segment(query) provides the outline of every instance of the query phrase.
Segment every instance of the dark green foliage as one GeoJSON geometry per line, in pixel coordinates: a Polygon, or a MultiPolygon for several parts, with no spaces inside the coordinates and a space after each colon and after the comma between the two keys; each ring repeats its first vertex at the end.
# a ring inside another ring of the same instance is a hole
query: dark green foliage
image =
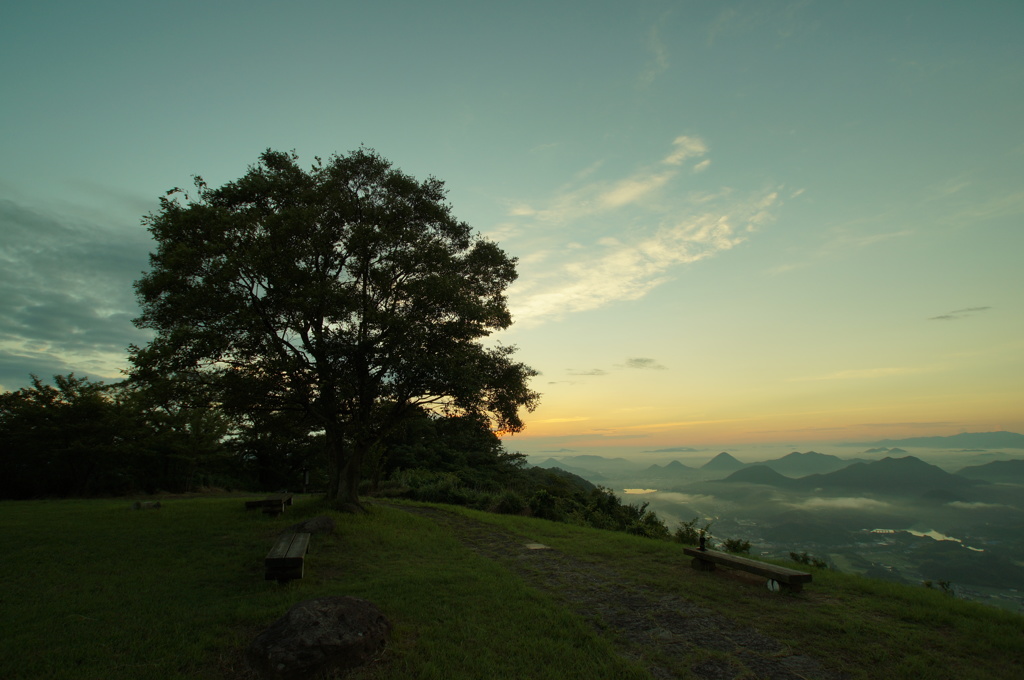
{"type": "Polygon", "coordinates": [[[182,492],[224,481],[224,473],[232,468],[231,453],[223,444],[229,425],[217,412],[154,399],[155,394],[143,392],[125,384],[107,385],[71,375],[54,377],[54,385],[45,384],[33,375],[31,387],[0,395],[0,498],[15,498],[111,495],[160,490],[182,492]]]}
{"type": "Polygon", "coordinates": [[[257,420],[257,413],[273,413],[297,422],[298,434],[322,433],[322,447],[331,472],[327,495],[339,505],[358,504],[359,484],[366,465],[372,466],[391,432],[426,409],[436,414],[474,418],[511,433],[523,429],[519,408],[532,409],[539,396],[526,386],[535,371],[513,359],[514,347],[482,344],[484,337],[511,324],[504,292],[516,277],[515,260],[452,216],[443,183],[433,177],[421,182],[399,171],[370,149],[317,161],[309,171],[299,168],[296,155],[267,150],[241,179],[213,189],[197,178],[194,198],[176,188],[161,200],[160,211],[144,219],[157,244],[149,270],[135,285],[143,312],[136,324],[157,334],[145,348],[132,347],[133,380],[149,384],[175,379],[236,418],[257,420]]]}
{"type": "Polygon", "coordinates": [[[924,580],[923,585],[929,589],[937,589],[948,595],[954,595],[955,593],[952,584],[948,581],[940,581],[936,583],[930,580],[924,580]]]}
{"type": "Polygon", "coordinates": [[[577,476],[556,468],[527,467],[521,454],[507,452],[498,437],[488,429],[486,421],[471,417],[440,417],[423,411],[386,436],[365,475],[373,479],[364,483],[364,490],[374,495],[459,505],[506,514],[525,514],[551,520],[631,533],[652,538],[667,539],[670,533],[660,518],[645,505],[626,505],[610,490],[597,487],[577,476]]]}
{"type": "Polygon", "coordinates": [[[122,493],[130,488],[133,482],[127,461],[133,442],[134,419],[104,384],[71,375],[54,377],[55,385],[48,385],[32,375],[32,386],[0,395],[0,497],[16,498],[122,493]]]}
{"type": "Polygon", "coordinates": [[[558,499],[545,489],[539,489],[529,498],[529,507],[532,516],[547,520],[564,521],[564,515],[558,508],[558,499]]]}
{"type": "Polygon", "coordinates": [[[700,544],[701,534],[705,539],[705,547],[712,548],[713,544],[711,529],[712,522],[705,522],[702,527],[698,526],[700,521],[698,517],[694,517],[693,519],[687,522],[681,522],[673,534],[674,540],[685,545],[696,546],[700,544]]]}
{"type": "Polygon", "coordinates": [[[530,507],[524,499],[519,494],[512,490],[508,489],[501,493],[495,500],[489,511],[500,514],[527,514],[530,507]]]}
{"type": "Polygon", "coordinates": [[[526,463],[523,455],[506,451],[497,435],[491,430],[487,421],[483,417],[468,415],[444,417],[419,409],[383,438],[371,458],[364,466],[364,478],[370,478],[375,486],[383,480],[392,478],[402,470],[426,470],[449,473],[455,476],[461,485],[489,493],[500,492],[516,478],[526,463]]]}
{"type": "Polygon", "coordinates": [[[798,553],[794,552],[789,553],[791,560],[800,564],[808,565],[823,569],[827,569],[829,566],[826,561],[812,556],[805,552],[798,553]]]}
{"type": "Polygon", "coordinates": [[[749,554],[751,549],[750,541],[738,539],[727,539],[723,541],[721,548],[726,552],[738,554],[749,554]]]}
{"type": "Polygon", "coordinates": [[[600,486],[587,497],[586,505],[574,514],[577,520],[582,519],[582,524],[592,527],[625,532],[650,538],[669,539],[669,530],[654,512],[647,510],[648,504],[624,504],[621,499],[610,490],[600,486]]]}

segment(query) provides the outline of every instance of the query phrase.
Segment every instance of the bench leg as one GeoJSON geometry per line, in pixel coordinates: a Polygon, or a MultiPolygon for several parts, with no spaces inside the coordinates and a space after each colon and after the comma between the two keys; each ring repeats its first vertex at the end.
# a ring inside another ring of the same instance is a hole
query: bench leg
{"type": "Polygon", "coordinates": [[[692,568],[701,571],[714,571],[716,567],[714,563],[709,561],[700,559],[696,557],[692,559],[691,564],[692,568]]]}

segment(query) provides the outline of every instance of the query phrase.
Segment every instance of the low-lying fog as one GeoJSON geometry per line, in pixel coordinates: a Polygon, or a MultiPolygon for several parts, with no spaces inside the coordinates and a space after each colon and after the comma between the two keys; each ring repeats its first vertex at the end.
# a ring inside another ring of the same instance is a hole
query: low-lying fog
{"type": "Polygon", "coordinates": [[[632,458],[570,453],[531,456],[531,463],[547,467],[559,467],[619,493],[629,503],[648,503],[672,531],[679,523],[696,517],[711,524],[711,535],[718,540],[733,538],[751,541],[752,554],[787,558],[790,552],[806,552],[842,571],[916,584],[948,582],[960,596],[1024,612],[1024,451],[950,450],[894,447],[882,449],[768,450],[729,450],[724,457],[720,451],[661,453],[632,458]]]}

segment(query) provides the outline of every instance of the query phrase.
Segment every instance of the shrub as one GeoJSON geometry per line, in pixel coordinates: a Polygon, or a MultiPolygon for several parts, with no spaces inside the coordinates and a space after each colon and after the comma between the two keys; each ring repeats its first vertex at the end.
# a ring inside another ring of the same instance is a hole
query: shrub
{"type": "Polygon", "coordinates": [[[751,542],[738,539],[726,539],[722,545],[722,549],[726,552],[740,554],[749,554],[751,547],[751,542]]]}
{"type": "Polygon", "coordinates": [[[523,514],[529,507],[522,497],[514,491],[510,490],[505,490],[495,501],[490,510],[492,512],[500,514],[523,514]]]}
{"type": "Polygon", "coordinates": [[[950,595],[955,595],[955,591],[950,581],[939,581],[936,583],[930,580],[926,580],[922,583],[926,588],[933,589],[939,589],[944,593],[950,595]]]}
{"type": "Polygon", "coordinates": [[[687,522],[681,522],[675,531],[673,535],[674,540],[685,545],[699,545],[701,533],[705,538],[705,547],[711,548],[713,544],[711,530],[711,522],[705,522],[704,527],[698,527],[699,517],[695,517],[687,522]]]}
{"type": "Polygon", "coordinates": [[[660,540],[668,540],[670,536],[669,530],[662,520],[652,511],[644,511],[640,518],[627,528],[627,532],[632,534],[660,540]]]}
{"type": "Polygon", "coordinates": [[[558,521],[563,519],[564,515],[559,510],[556,497],[551,494],[545,489],[539,489],[530,498],[528,502],[532,515],[539,518],[558,521]]]}
{"type": "Polygon", "coordinates": [[[829,568],[827,561],[811,556],[806,552],[798,553],[790,552],[790,559],[795,562],[816,567],[816,568],[825,569],[829,568]]]}

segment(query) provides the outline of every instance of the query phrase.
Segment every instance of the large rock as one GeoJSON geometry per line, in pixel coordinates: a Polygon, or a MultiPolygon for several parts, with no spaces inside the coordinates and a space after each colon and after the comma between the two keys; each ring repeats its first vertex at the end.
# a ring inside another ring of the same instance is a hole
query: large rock
{"type": "Polygon", "coordinates": [[[280,533],[308,533],[312,534],[319,533],[333,533],[335,529],[335,522],[330,516],[317,516],[292,525],[285,529],[280,533]]]}
{"type": "Polygon", "coordinates": [[[251,643],[246,654],[248,662],[260,677],[273,680],[296,680],[314,677],[319,673],[348,669],[363,665],[372,660],[383,648],[392,625],[373,604],[357,598],[342,596],[332,596],[297,603],[251,643]]]}

